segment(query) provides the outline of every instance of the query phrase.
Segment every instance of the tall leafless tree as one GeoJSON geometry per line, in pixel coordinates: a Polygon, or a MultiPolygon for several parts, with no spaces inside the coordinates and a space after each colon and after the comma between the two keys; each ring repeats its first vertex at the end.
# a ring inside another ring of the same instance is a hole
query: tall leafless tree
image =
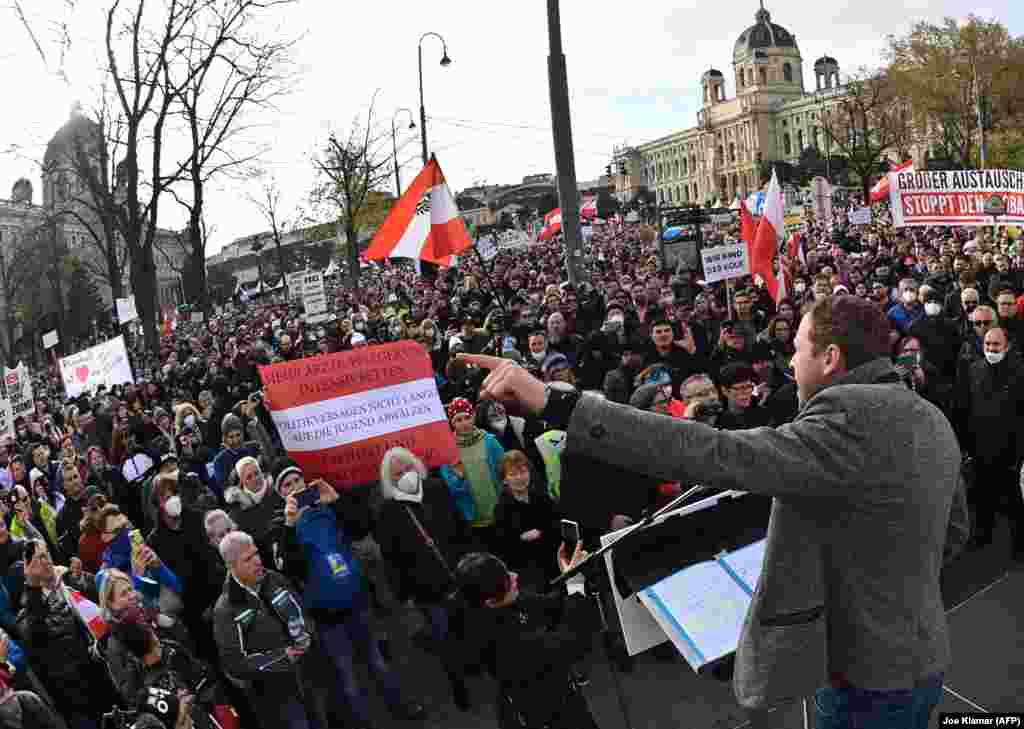
{"type": "Polygon", "coordinates": [[[207,184],[214,178],[233,174],[240,177],[244,167],[260,154],[260,150],[242,154],[239,141],[249,129],[248,112],[270,108],[276,98],[286,92],[292,41],[260,40],[253,28],[260,17],[273,9],[293,5],[296,0],[223,0],[208,3],[204,11],[197,16],[182,39],[180,55],[170,74],[191,148],[183,170],[189,192],[181,194],[172,189],[175,199],[186,208],[189,217],[187,241],[189,256],[184,280],[189,284],[189,298],[198,302],[205,312],[209,307],[206,282],[206,235],[202,224],[207,184]]]}
{"type": "Polygon", "coordinates": [[[248,195],[248,199],[259,211],[265,222],[269,227],[274,244],[278,270],[284,278],[285,294],[287,299],[289,295],[286,266],[284,262],[283,243],[283,235],[295,226],[295,220],[286,219],[281,209],[282,201],[282,194],[275,177],[264,169],[257,169],[252,172],[252,177],[259,185],[259,193],[248,195]]]}
{"type": "Polygon", "coordinates": [[[375,95],[368,112],[365,126],[358,120],[354,121],[347,135],[342,137],[332,133],[320,153],[314,157],[314,165],[319,179],[312,196],[315,206],[329,206],[337,216],[338,224],[346,239],[347,269],[349,285],[353,291],[358,289],[360,271],[359,244],[360,222],[372,192],[387,189],[390,183],[391,157],[387,148],[390,144],[390,130],[382,131],[374,122],[375,95]]]}

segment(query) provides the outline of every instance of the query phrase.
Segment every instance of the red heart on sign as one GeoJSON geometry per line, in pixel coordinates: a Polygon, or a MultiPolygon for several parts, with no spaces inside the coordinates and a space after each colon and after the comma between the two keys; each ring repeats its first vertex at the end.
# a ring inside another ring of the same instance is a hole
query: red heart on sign
{"type": "Polygon", "coordinates": [[[81,366],[76,369],[76,377],[81,383],[85,383],[88,377],[90,371],[88,366],[81,366]]]}

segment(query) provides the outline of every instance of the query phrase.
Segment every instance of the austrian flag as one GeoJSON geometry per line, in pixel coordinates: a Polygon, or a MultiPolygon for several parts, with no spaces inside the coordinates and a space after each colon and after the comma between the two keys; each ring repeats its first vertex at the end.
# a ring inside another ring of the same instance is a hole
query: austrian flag
{"type": "Polygon", "coordinates": [[[388,215],[365,254],[367,260],[382,260],[392,258],[406,258],[417,259],[444,266],[450,265],[451,257],[469,249],[473,244],[436,158],[432,157],[388,215]]]}

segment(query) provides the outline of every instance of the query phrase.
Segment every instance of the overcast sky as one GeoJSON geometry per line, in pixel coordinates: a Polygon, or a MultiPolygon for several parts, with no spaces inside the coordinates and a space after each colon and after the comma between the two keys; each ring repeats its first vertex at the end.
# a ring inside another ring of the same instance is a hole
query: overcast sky
{"type": "MultiPolygon", "coordinates": [[[[332,129],[347,130],[356,114],[364,114],[377,88],[377,121],[387,127],[395,110],[408,106],[418,117],[417,42],[422,33],[435,30],[446,38],[452,65],[440,68],[441,46],[433,37],[424,41],[424,75],[429,141],[454,191],[479,182],[511,184],[530,174],[554,172],[548,95],[546,3],[540,0],[520,4],[462,0],[351,3],[334,0],[303,0],[273,21],[284,35],[301,38],[296,48],[297,84],[252,132],[251,143],[270,147],[263,164],[278,177],[289,211],[302,203],[315,180],[309,157],[332,129]]],[[[711,65],[724,72],[729,96],[735,95],[731,65],[734,40],[754,19],[756,0],[707,3],[643,0],[620,5],[562,0],[562,23],[570,89],[577,179],[592,179],[602,174],[615,144],[635,144],[694,125],[699,101],[699,75],[711,65]]],[[[66,10],[69,0],[25,0],[47,57],[45,65],[8,5],[0,2],[0,90],[5,112],[0,116],[0,152],[16,146],[20,152],[0,155],[0,197],[6,198],[16,178],[29,176],[40,202],[38,166],[46,141],[65,120],[76,98],[88,105],[102,40],[104,0],[78,0],[73,12],[66,10]],[[70,84],[56,77],[58,62],[50,19],[66,20],[73,43],[66,65],[70,84]]],[[[1024,3],[1001,0],[924,0],[809,3],[804,0],[768,0],[772,19],[794,33],[803,58],[805,87],[814,88],[812,61],[826,53],[837,58],[843,70],[880,63],[885,34],[904,34],[915,20],[965,17],[968,12],[1003,21],[1015,35],[1024,34],[1024,3]]],[[[211,255],[234,238],[264,229],[242,183],[224,182],[208,195],[211,255]]],[[[398,116],[399,144],[404,140],[402,183],[407,185],[420,168],[418,130],[410,132],[405,114],[398,116]]],[[[162,207],[161,225],[180,228],[184,218],[169,199],[162,207]]]]}

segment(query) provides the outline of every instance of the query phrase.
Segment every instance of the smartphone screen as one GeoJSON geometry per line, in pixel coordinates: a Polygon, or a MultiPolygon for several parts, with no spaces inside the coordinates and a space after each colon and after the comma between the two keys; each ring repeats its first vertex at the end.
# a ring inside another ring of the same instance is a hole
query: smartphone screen
{"type": "Polygon", "coordinates": [[[307,488],[295,494],[298,509],[315,506],[319,504],[319,490],[315,489],[307,488]]]}
{"type": "Polygon", "coordinates": [[[579,526],[578,522],[564,519],[561,522],[562,541],[566,544],[567,551],[571,557],[580,538],[579,526]]]}

